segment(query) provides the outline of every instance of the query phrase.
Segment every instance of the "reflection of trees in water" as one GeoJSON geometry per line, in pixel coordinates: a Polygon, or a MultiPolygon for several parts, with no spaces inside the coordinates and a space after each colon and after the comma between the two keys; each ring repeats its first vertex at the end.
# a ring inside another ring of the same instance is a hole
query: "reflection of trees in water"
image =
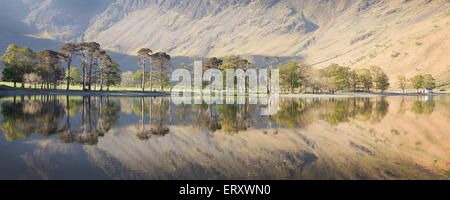
{"type": "MultiPolygon", "coordinates": [[[[433,113],[435,109],[436,104],[435,99],[431,96],[418,96],[412,103],[410,107],[411,112],[417,115],[426,114],[428,115],[433,113]]],[[[399,114],[405,114],[408,108],[405,98],[406,97],[402,97],[399,108],[397,112],[399,114]]],[[[441,101],[441,105],[445,105],[445,101],[441,101]]]]}
{"type": "Polygon", "coordinates": [[[96,116],[91,116],[95,113],[90,111],[92,111],[91,97],[87,97],[83,96],[82,98],[81,109],[81,116],[80,120],[81,126],[81,131],[77,133],[75,137],[74,137],[76,142],[81,144],[90,145],[97,144],[99,135],[94,131],[93,130],[93,124],[92,120],[97,118],[94,117],[96,116]]]}
{"type": "Polygon", "coordinates": [[[219,118],[217,109],[215,105],[200,104],[200,105],[195,104],[193,105],[180,104],[178,105],[174,105],[174,121],[181,125],[188,126],[190,125],[197,128],[204,127],[210,131],[213,132],[222,128],[219,122],[219,118]]]}
{"type": "Polygon", "coordinates": [[[63,128],[58,135],[58,138],[64,143],[70,143],[74,142],[74,141],[73,137],[74,133],[71,128],[70,117],[71,116],[75,116],[77,112],[73,109],[77,107],[74,102],[70,100],[68,96],[66,96],[66,116],[65,123],[63,127],[63,128]],[[71,108],[71,104],[73,105],[71,108]]]}
{"type": "Polygon", "coordinates": [[[116,102],[111,101],[109,97],[97,97],[83,96],[81,103],[81,116],[80,120],[81,124],[81,131],[75,136],[75,140],[77,143],[89,145],[94,145],[98,143],[98,138],[103,136],[117,123],[120,116],[120,105],[116,102]]]}
{"type": "Polygon", "coordinates": [[[83,144],[97,144],[99,136],[102,136],[110,130],[118,121],[120,114],[120,106],[115,102],[110,101],[109,98],[104,99],[100,97],[94,97],[94,101],[91,97],[82,97],[82,100],[67,97],[63,98],[56,96],[45,96],[34,96],[32,100],[30,97],[26,101],[22,97],[20,102],[15,101],[2,103],[2,114],[4,117],[2,128],[6,138],[10,141],[30,136],[33,132],[45,137],[58,133],[58,138],[65,143],[77,142],[83,144]],[[76,116],[77,112],[81,112],[81,129],[73,129],[70,119],[76,116]]]}
{"type": "Polygon", "coordinates": [[[319,118],[331,124],[336,124],[349,121],[349,118],[353,116],[354,114],[353,109],[350,109],[354,106],[353,105],[349,105],[347,104],[351,102],[346,102],[339,99],[331,99],[324,103],[318,108],[320,109],[319,114],[319,118]]]}
{"type": "MultiPolygon", "coordinates": [[[[132,99],[129,104],[134,113],[140,118],[140,122],[136,125],[136,134],[139,139],[144,140],[148,139],[153,135],[163,136],[169,133],[169,124],[191,125],[204,128],[210,132],[221,130],[225,133],[237,133],[247,130],[251,127],[260,128],[269,128],[284,127],[288,128],[305,127],[320,119],[332,125],[347,122],[353,119],[360,121],[376,123],[381,121],[387,114],[389,109],[389,102],[383,97],[378,98],[332,98],[328,99],[310,98],[305,99],[293,98],[280,98],[280,111],[272,116],[260,116],[258,112],[262,106],[249,104],[239,105],[234,104],[214,105],[173,105],[168,98],[144,98],[132,99]]],[[[9,102],[3,102],[1,106],[4,119],[1,128],[6,138],[10,141],[27,137],[34,133],[44,136],[49,136],[53,134],[58,134],[58,138],[64,143],[96,144],[99,138],[105,135],[119,120],[121,108],[120,102],[112,100],[108,97],[80,97],[34,96],[15,98],[9,102]],[[73,117],[80,121],[80,126],[72,127],[73,117]]],[[[414,114],[431,114],[435,108],[435,101],[431,98],[420,98],[408,105],[414,114]]],[[[398,113],[404,113],[407,105],[402,99],[398,113]]]]}
{"type": "Polygon", "coordinates": [[[372,117],[372,121],[375,122],[379,122],[387,115],[389,108],[389,104],[385,97],[380,97],[382,98],[377,98],[376,101],[375,108],[372,117]]]}
{"type": "Polygon", "coordinates": [[[226,104],[227,105],[218,105],[216,106],[219,114],[219,120],[222,127],[225,132],[235,132],[239,131],[237,124],[239,120],[238,121],[236,117],[237,115],[237,110],[238,106],[233,104],[234,105],[230,105],[226,104]]]}
{"type": "Polygon", "coordinates": [[[53,97],[47,96],[43,96],[38,100],[32,100],[29,97],[27,101],[22,96],[21,101],[17,102],[15,97],[13,102],[6,102],[2,103],[2,114],[4,118],[2,128],[3,131],[7,140],[10,141],[27,137],[34,133],[44,136],[48,136],[57,133],[59,122],[62,118],[64,114],[64,110],[61,104],[53,97]]]}
{"type": "Polygon", "coordinates": [[[397,112],[399,114],[404,114],[406,111],[406,104],[405,97],[402,97],[402,100],[401,100],[399,108],[397,112]]]}
{"type": "Polygon", "coordinates": [[[190,112],[190,105],[184,104],[177,104],[179,105],[174,105],[175,109],[175,119],[182,125],[187,125],[191,123],[189,120],[190,112]]]}
{"type": "Polygon", "coordinates": [[[177,105],[175,109],[177,113],[176,119],[183,124],[189,122],[194,126],[201,126],[205,127],[211,132],[221,129],[226,133],[238,133],[246,130],[251,127],[256,127],[258,123],[265,125],[258,127],[273,128],[279,126],[289,128],[304,127],[310,125],[316,120],[321,120],[334,125],[356,119],[362,121],[369,121],[375,123],[379,122],[387,115],[389,108],[389,104],[385,97],[380,98],[332,98],[328,99],[310,98],[306,99],[290,98],[282,98],[280,101],[280,109],[274,116],[261,116],[255,111],[263,106],[246,104],[242,105],[231,104],[217,105],[177,105]]]}
{"type": "Polygon", "coordinates": [[[150,130],[147,130],[145,124],[145,113],[146,113],[149,113],[150,117],[149,124],[151,127],[152,118],[151,113],[152,115],[151,109],[152,111],[152,100],[150,100],[149,106],[149,110],[146,112],[145,107],[145,102],[143,96],[141,99],[140,105],[140,109],[137,109],[138,106],[135,104],[132,105],[132,107],[136,114],[141,116],[140,125],[140,127],[138,124],[137,131],[137,137],[141,140],[148,140],[146,139],[150,138],[150,130]]]}
{"type": "Polygon", "coordinates": [[[25,123],[28,121],[25,119],[30,119],[29,115],[23,112],[23,102],[16,103],[16,101],[14,98],[14,103],[2,103],[2,114],[4,118],[2,126],[2,132],[4,133],[5,137],[8,141],[12,141],[17,139],[24,138],[28,137],[32,132],[32,127],[30,127],[31,123],[25,123]]]}
{"type": "Polygon", "coordinates": [[[411,111],[415,114],[419,115],[422,114],[426,114],[428,115],[434,112],[435,106],[435,102],[431,97],[425,100],[419,99],[419,96],[418,99],[413,102],[411,107],[411,111]]]}
{"type": "Polygon", "coordinates": [[[106,97],[105,101],[103,101],[102,97],[99,97],[100,101],[98,101],[100,105],[99,106],[100,110],[99,114],[98,125],[97,124],[98,129],[102,135],[106,134],[113,126],[117,124],[120,117],[120,106],[117,102],[113,101],[111,101],[109,97],[106,97]]]}
{"type": "Polygon", "coordinates": [[[336,125],[340,123],[347,122],[351,119],[357,119],[363,121],[368,121],[377,122],[381,121],[388,112],[389,104],[384,97],[375,99],[367,98],[349,98],[311,99],[304,99],[286,98],[280,100],[280,109],[278,113],[273,116],[273,117],[278,125],[287,128],[304,127],[312,124],[315,120],[319,119],[333,125],[336,125]]]}
{"type": "MultiPolygon", "coordinates": [[[[205,127],[208,131],[213,132],[217,130],[221,129],[221,127],[218,114],[217,109],[215,109],[215,105],[201,104],[195,104],[191,106],[190,113],[192,117],[192,119],[190,120],[186,120],[185,117],[182,117],[184,121],[193,121],[192,126],[196,128],[200,128],[205,127]]],[[[183,108],[182,106],[179,107],[183,108]]]]}
{"type": "MultiPolygon", "coordinates": [[[[369,121],[375,123],[379,122],[387,115],[389,108],[389,104],[385,97],[379,98],[332,98],[328,99],[310,98],[306,99],[292,98],[282,98],[280,101],[280,109],[274,116],[262,116],[256,111],[261,109],[261,105],[244,104],[240,105],[236,104],[210,105],[205,104],[195,105],[174,105],[174,113],[175,123],[182,125],[191,125],[194,127],[203,127],[212,133],[220,129],[225,133],[237,133],[248,130],[251,127],[262,127],[266,128],[283,127],[289,128],[304,127],[310,125],[316,120],[321,120],[334,125],[356,119],[362,121],[369,121]]],[[[136,126],[138,138],[147,139],[149,135],[159,133],[158,135],[164,135],[169,131],[165,124],[172,124],[170,112],[171,101],[160,97],[159,99],[151,100],[153,107],[150,113],[150,106],[146,106],[150,101],[144,100],[144,107],[142,101],[136,101],[132,106],[136,115],[141,117],[141,123],[136,126]],[[147,113],[154,116],[150,118],[150,123],[145,122],[147,113]]]]}
{"type": "Polygon", "coordinates": [[[209,105],[205,113],[204,111],[199,120],[200,121],[206,126],[209,131],[213,132],[222,128],[219,122],[218,115],[213,111],[214,107],[211,105],[209,105]]]}
{"type": "Polygon", "coordinates": [[[218,130],[222,130],[226,133],[237,133],[240,131],[245,131],[255,123],[261,121],[259,116],[255,116],[255,111],[258,106],[249,104],[247,101],[246,104],[239,105],[233,104],[224,104],[220,105],[214,104],[210,105],[206,104],[200,104],[186,105],[182,104],[174,106],[175,116],[175,122],[177,122],[181,125],[191,125],[196,128],[205,128],[210,132],[214,132],[218,130]]]}
{"type": "Polygon", "coordinates": [[[253,119],[257,116],[253,115],[255,114],[256,105],[246,103],[241,105],[232,104],[216,105],[218,116],[219,124],[218,124],[225,133],[238,133],[241,131],[245,131],[253,125],[253,119]]]}
{"type": "Polygon", "coordinates": [[[65,113],[62,104],[58,102],[55,96],[46,96],[47,99],[43,102],[47,102],[42,104],[42,108],[38,114],[36,118],[38,128],[35,130],[39,135],[46,136],[57,133],[58,131],[59,125],[60,127],[59,123],[63,118],[65,113]]]}
{"type": "Polygon", "coordinates": [[[132,106],[135,114],[141,118],[140,123],[135,126],[137,137],[143,140],[147,139],[152,135],[165,136],[169,131],[168,124],[172,124],[172,111],[175,112],[174,116],[175,122],[184,125],[190,124],[195,127],[203,127],[212,132],[219,130],[223,130],[227,133],[236,133],[247,130],[254,122],[257,118],[255,115],[256,105],[245,104],[241,105],[212,105],[202,104],[186,105],[182,104],[178,105],[173,105],[168,98],[161,98],[146,100],[143,98],[135,102],[132,106]],[[149,122],[146,122],[146,115],[149,115],[149,122]]]}
{"type": "Polygon", "coordinates": [[[311,113],[309,108],[313,107],[317,102],[315,101],[307,102],[306,100],[302,99],[287,98],[280,101],[280,110],[273,117],[278,125],[289,128],[293,128],[303,126],[311,122],[311,117],[312,119],[311,113]]]}
{"type": "Polygon", "coordinates": [[[169,129],[167,126],[171,113],[167,111],[170,109],[170,102],[166,101],[165,102],[163,98],[159,98],[159,101],[153,105],[153,109],[155,110],[154,114],[152,111],[152,114],[155,119],[155,125],[154,129],[151,130],[151,134],[154,135],[163,136],[169,133],[169,129]]]}
{"type": "Polygon", "coordinates": [[[340,123],[347,122],[351,119],[356,119],[362,121],[380,122],[384,118],[388,112],[389,104],[384,97],[379,98],[354,98],[332,99],[321,101],[319,108],[319,119],[323,120],[331,124],[335,125],[340,123]]]}
{"type": "Polygon", "coordinates": [[[136,115],[141,117],[140,124],[136,125],[136,133],[137,137],[141,140],[145,140],[149,139],[153,135],[160,136],[164,136],[169,133],[168,125],[171,120],[171,113],[170,111],[171,107],[170,102],[164,100],[164,98],[160,98],[156,99],[150,97],[148,101],[142,96],[139,101],[133,104],[132,107],[136,115]],[[145,118],[146,113],[149,115],[149,121],[147,125],[145,118]]]}
{"type": "Polygon", "coordinates": [[[359,100],[353,100],[356,101],[354,105],[357,110],[357,114],[356,118],[361,121],[369,121],[372,114],[373,108],[373,102],[369,99],[371,98],[363,98],[359,100]]]}

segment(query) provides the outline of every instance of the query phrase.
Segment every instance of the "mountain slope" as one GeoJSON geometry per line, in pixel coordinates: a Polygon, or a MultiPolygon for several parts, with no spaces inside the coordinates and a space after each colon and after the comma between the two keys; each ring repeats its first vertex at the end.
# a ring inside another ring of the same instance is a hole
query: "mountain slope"
{"type": "Polygon", "coordinates": [[[51,39],[68,40],[75,40],[82,35],[85,30],[90,24],[91,19],[101,12],[114,1],[112,0],[93,1],[91,0],[79,0],[75,1],[67,0],[37,0],[41,2],[33,4],[28,15],[24,20],[24,22],[35,27],[41,34],[40,35],[51,39]]]}
{"type": "MultiPolygon", "coordinates": [[[[135,55],[139,48],[146,47],[156,50],[169,52],[172,56],[223,56],[232,54],[245,55],[261,55],[293,57],[319,67],[334,63],[357,67],[377,65],[386,70],[393,81],[398,74],[412,75],[418,73],[431,73],[439,78],[442,83],[450,80],[449,69],[450,58],[449,49],[450,0],[259,0],[110,0],[106,1],[42,0],[28,1],[29,11],[23,21],[35,30],[34,37],[66,41],[98,41],[106,49],[122,54],[135,55]]],[[[120,63],[128,66],[135,63],[120,63]]]]}
{"type": "Polygon", "coordinates": [[[427,1],[419,0],[401,1],[367,0],[291,1],[269,1],[246,1],[242,2],[228,1],[228,3],[208,3],[204,1],[194,1],[184,4],[178,1],[150,1],[140,4],[135,1],[121,1],[108,8],[85,33],[84,40],[96,40],[111,50],[130,54],[134,54],[139,48],[146,46],[170,52],[175,55],[196,56],[222,56],[232,54],[287,56],[301,57],[303,61],[318,66],[326,66],[332,62],[357,67],[378,65],[386,71],[394,83],[397,75],[404,74],[410,76],[419,73],[433,73],[441,83],[448,82],[448,77],[444,77],[449,67],[450,56],[449,52],[450,18],[445,13],[449,10],[450,1],[427,1]],[[129,11],[126,15],[117,16],[110,11],[119,9],[129,11]]]}

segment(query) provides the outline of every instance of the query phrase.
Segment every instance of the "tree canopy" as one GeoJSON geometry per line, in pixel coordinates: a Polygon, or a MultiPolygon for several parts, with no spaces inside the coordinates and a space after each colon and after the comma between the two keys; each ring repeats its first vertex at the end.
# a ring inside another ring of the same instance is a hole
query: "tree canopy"
{"type": "Polygon", "coordinates": [[[120,81],[120,66],[104,51],[100,49],[100,44],[93,42],[82,42],[78,44],[66,43],[60,47],[58,52],[51,50],[42,50],[37,53],[33,52],[29,47],[21,47],[13,44],[9,46],[1,58],[6,68],[2,71],[2,81],[14,82],[14,88],[17,83],[22,83],[22,88],[27,83],[41,84],[42,89],[45,85],[48,90],[52,84],[54,88],[58,85],[64,82],[67,84],[67,90],[69,90],[69,85],[74,84],[83,83],[83,90],[90,90],[92,84],[98,84],[99,81],[102,89],[103,84],[112,85],[120,81]],[[76,67],[71,66],[72,61],[76,56],[80,56],[82,62],[80,66],[82,72],[80,73],[76,67]],[[62,65],[64,61],[67,65],[66,71],[62,65]],[[40,81],[36,81],[39,77],[40,81]]]}

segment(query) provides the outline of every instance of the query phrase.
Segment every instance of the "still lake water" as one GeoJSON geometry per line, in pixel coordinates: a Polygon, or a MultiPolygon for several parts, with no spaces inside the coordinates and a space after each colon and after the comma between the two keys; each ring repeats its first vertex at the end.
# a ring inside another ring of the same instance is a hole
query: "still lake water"
{"type": "Polygon", "coordinates": [[[280,98],[280,111],[274,116],[259,116],[260,105],[173,105],[169,98],[70,97],[60,96],[0,97],[1,110],[0,119],[0,179],[450,179],[450,96],[418,97],[336,98],[280,98]]]}

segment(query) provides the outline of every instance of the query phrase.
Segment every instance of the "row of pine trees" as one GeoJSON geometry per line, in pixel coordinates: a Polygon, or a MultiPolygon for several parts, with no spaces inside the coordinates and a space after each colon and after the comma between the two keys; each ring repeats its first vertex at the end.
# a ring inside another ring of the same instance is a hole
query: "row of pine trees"
{"type": "MultiPolygon", "coordinates": [[[[148,48],[142,48],[137,53],[138,57],[137,62],[141,69],[132,76],[127,72],[121,75],[119,65],[95,42],[82,42],[77,44],[67,43],[60,47],[58,52],[50,50],[43,50],[36,53],[28,47],[21,47],[13,44],[9,46],[1,59],[5,65],[2,75],[3,81],[13,82],[15,88],[17,83],[21,83],[23,89],[26,83],[48,89],[55,88],[62,83],[66,83],[66,90],[70,89],[72,74],[77,77],[76,83],[82,85],[83,91],[92,91],[92,86],[95,91],[98,84],[101,92],[106,85],[108,91],[110,85],[129,85],[132,79],[140,82],[142,91],[145,91],[146,85],[150,85],[150,91],[153,91],[153,83],[159,84],[160,91],[164,91],[164,85],[168,85],[168,73],[172,66],[170,55],[164,52],[154,52],[148,48]],[[75,58],[81,59],[80,65],[81,73],[70,67],[75,58]],[[66,63],[66,69],[62,66],[66,63]]],[[[382,69],[376,66],[354,69],[336,64],[320,69],[315,69],[310,65],[293,61],[281,65],[278,57],[265,57],[264,59],[269,69],[268,89],[270,90],[270,73],[274,66],[278,66],[280,77],[280,86],[282,90],[289,93],[304,92],[308,89],[314,93],[334,93],[340,91],[359,91],[370,92],[372,88],[382,92],[388,89],[390,85],[388,77],[382,69]]],[[[227,56],[222,59],[214,57],[210,58],[204,62],[203,72],[209,69],[225,70],[230,69],[241,69],[245,71],[253,65],[249,60],[238,56],[227,56]]],[[[409,79],[398,77],[400,88],[405,89],[411,83],[412,87],[417,89],[423,87],[432,89],[436,86],[434,78],[430,75],[418,76],[409,79]]],[[[193,64],[181,64],[182,67],[192,70],[193,64]]]]}
{"type": "Polygon", "coordinates": [[[13,44],[8,47],[1,59],[5,65],[2,75],[3,81],[13,82],[15,88],[17,83],[21,83],[23,89],[26,82],[30,85],[40,85],[41,89],[48,89],[55,88],[60,84],[65,82],[67,85],[66,89],[69,90],[71,81],[71,65],[75,58],[81,59],[81,63],[80,67],[82,71],[81,78],[83,91],[91,91],[93,85],[100,84],[100,92],[105,85],[109,89],[110,85],[120,84],[120,67],[105,51],[100,48],[100,44],[93,42],[83,42],[78,44],[67,43],[60,47],[58,51],[46,50],[42,50],[36,53],[28,47],[21,47],[13,44]],[[66,68],[65,70],[62,63],[66,63],[66,68]]]}

